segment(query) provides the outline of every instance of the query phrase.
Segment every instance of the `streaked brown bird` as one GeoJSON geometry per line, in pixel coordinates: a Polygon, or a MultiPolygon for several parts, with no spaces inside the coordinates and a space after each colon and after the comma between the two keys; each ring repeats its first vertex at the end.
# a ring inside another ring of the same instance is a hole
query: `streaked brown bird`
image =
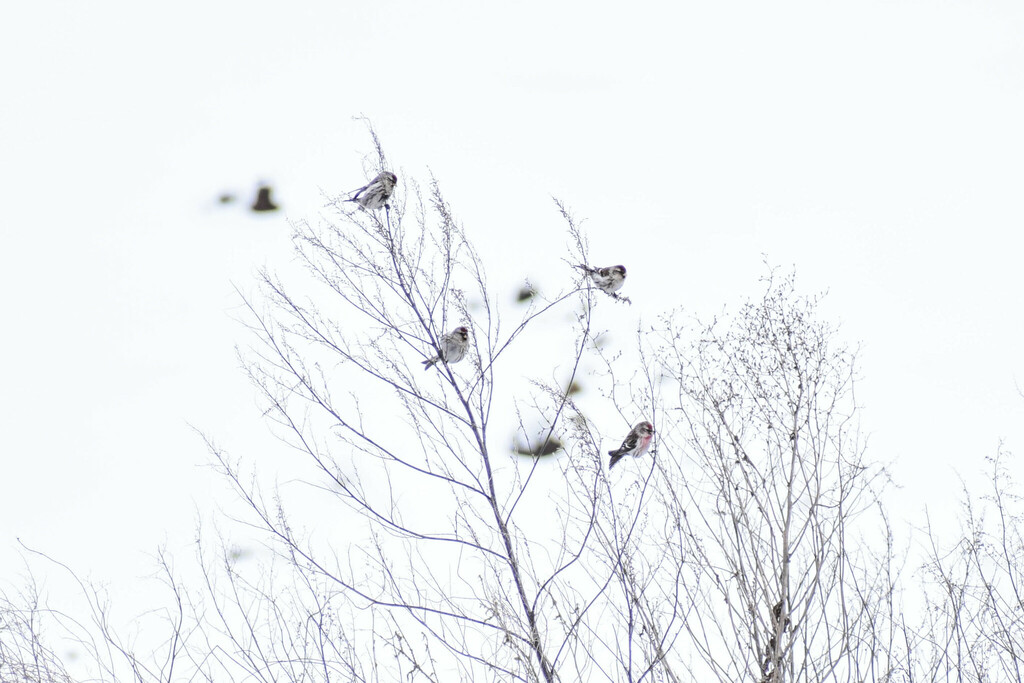
{"type": "Polygon", "coordinates": [[[576,267],[584,271],[597,288],[606,293],[615,296],[615,292],[622,288],[626,277],[626,268],[622,265],[618,265],[600,268],[596,268],[581,264],[576,267]]]}
{"type": "Polygon", "coordinates": [[[469,329],[463,325],[454,329],[451,333],[443,335],[439,340],[439,355],[423,361],[426,370],[438,363],[442,361],[448,364],[456,363],[464,358],[469,345],[469,329]]]}
{"type": "Polygon", "coordinates": [[[385,171],[378,174],[372,181],[355,191],[352,197],[344,201],[357,203],[365,209],[370,210],[375,210],[382,207],[389,209],[387,201],[392,195],[397,183],[397,176],[393,173],[385,171]]]}
{"type": "Polygon", "coordinates": [[[642,421],[633,428],[626,437],[619,448],[608,452],[611,457],[609,468],[610,470],[620,460],[627,455],[632,455],[635,457],[641,457],[648,450],[655,431],[652,424],[646,421],[642,421]]]}

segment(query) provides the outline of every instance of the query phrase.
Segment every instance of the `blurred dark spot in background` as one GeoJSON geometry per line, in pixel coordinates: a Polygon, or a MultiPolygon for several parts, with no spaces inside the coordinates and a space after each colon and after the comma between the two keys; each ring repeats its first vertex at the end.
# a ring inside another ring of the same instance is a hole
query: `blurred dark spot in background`
{"type": "Polygon", "coordinates": [[[562,448],[563,444],[561,440],[553,434],[545,439],[546,432],[536,439],[527,444],[521,435],[517,434],[514,438],[513,452],[519,455],[536,457],[545,456],[553,454],[562,448]]]}
{"type": "Polygon", "coordinates": [[[255,212],[261,212],[274,211],[278,209],[278,206],[272,202],[270,197],[271,191],[271,187],[263,185],[258,190],[257,197],[255,202],[250,209],[255,212]]]}
{"type": "Polygon", "coordinates": [[[529,301],[537,295],[537,291],[531,284],[527,283],[520,288],[516,297],[516,301],[519,303],[524,303],[529,301]]]}

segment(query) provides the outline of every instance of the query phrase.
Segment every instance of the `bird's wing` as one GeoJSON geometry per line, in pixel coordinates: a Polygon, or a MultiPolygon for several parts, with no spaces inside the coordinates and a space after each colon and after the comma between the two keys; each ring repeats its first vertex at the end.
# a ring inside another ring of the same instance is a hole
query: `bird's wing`
{"type": "Polygon", "coordinates": [[[611,455],[616,455],[628,452],[636,448],[639,436],[635,431],[631,431],[616,451],[610,452],[611,455]]]}
{"type": "Polygon", "coordinates": [[[371,182],[355,190],[352,196],[352,199],[356,199],[374,183],[371,182]]]}

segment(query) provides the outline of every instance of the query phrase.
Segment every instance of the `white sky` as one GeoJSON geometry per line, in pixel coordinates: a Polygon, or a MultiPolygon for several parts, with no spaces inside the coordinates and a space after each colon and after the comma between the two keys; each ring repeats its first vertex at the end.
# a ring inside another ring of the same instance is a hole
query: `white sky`
{"type": "Polygon", "coordinates": [[[616,310],[625,329],[677,305],[705,314],[758,294],[763,259],[796,272],[804,292],[830,291],[825,308],[851,343],[863,342],[859,397],[873,458],[895,462],[902,515],[946,506],[958,472],[972,477],[1003,436],[1012,450],[1024,451],[1024,298],[1021,270],[1024,207],[1024,6],[1017,2],[861,2],[583,3],[517,2],[495,8],[486,3],[212,3],[186,1],[162,5],[128,2],[20,2],[0,23],[0,226],[0,290],[3,294],[0,393],[0,566],[17,572],[15,537],[101,579],[121,580],[151,573],[150,552],[167,538],[179,550],[188,543],[196,513],[224,497],[191,422],[239,455],[268,448],[250,389],[236,367],[233,346],[244,341],[232,282],[249,291],[259,265],[290,268],[289,220],[316,216],[323,192],[338,193],[363,183],[361,156],[371,150],[359,114],[371,117],[398,168],[421,177],[432,169],[484,256],[493,260],[492,283],[511,289],[523,276],[554,287],[568,273],[552,272],[566,238],[549,198],[557,194],[588,222],[595,262],[627,264],[631,318],[616,310]],[[271,181],[284,212],[258,218],[244,209],[259,180],[271,181]],[[240,204],[217,206],[221,191],[240,192],[240,204]]]}

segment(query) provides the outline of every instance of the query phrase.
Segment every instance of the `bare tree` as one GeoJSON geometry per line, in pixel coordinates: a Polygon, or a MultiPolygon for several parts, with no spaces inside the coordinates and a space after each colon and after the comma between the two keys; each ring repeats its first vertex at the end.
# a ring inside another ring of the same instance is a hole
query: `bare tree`
{"type": "MultiPolygon", "coordinates": [[[[871,644],[893,583],[881,579],[856,537],[855,519],[876,506],[875,486],[884,483],[884,470],[867,464],[858,438],[853,395],[854,355],[836,343],[834,330],[815,318],[815,301],[797,296],[791,279],[769,279],[764,297],[728,320],[694,328],[669,315],[656,330],[640,334],[636,369],[622,369],[622,355],[594,344],[595,292],[586,282],[546,300],[533,296],[528,312],[506,329],[499,300],[489,291],[483,262],[433,180],[424,191],[411,181],[384,212],[353,211],[338,201],[320,225],[297,225],[297,253],[317,284],[302,296],[268,272],[261,273],[262,298],[245,300],[256,343],[242,358],[279,436],[301,459],[287,469],[292,483],[268,496],[255,478],[212,444],[216,460],[305,591],[307,621],[324,612],[353,614],[344,633],[335,622],[325,624],[324,641],[346,643],[344,652],[320,653],[324,674],[376,654],[374,676],[435,680],[453,675],[472,680],[680,680],[681,673],[724,680],[828,680],[859,676],[877,667],[871,644]],[[494,414],[502,393],[518,387],[501,373],[514,349],[554,308],[574,304],[578,314],[573,342],[532,363],[571,367],[567,382],[531,380],[532,399],[512,402],[518,416],[528,406],[547,420],[539,453],[558,431],[567,440],[566,455],[554,461],[515,458],[494,414]],[[628,425],[642,414],[658,423],[660,444],[636,477],[607,476],[601,444],[607,440],[568,392],[587,352],[605,366],[603,390],[628,425]],[[423,369],[420,361],[442,354],[443,335],[458,325],[471,330],[471,351],[464,361],[423,369]],[[671,405],[664,402],[665,385],[677,389],[671,405]]],[[[265,631],[270,642],[257,647],[255,623],[239,632],[222,616],[222,627],[247,671],[281,667],[295,655],[242,661],[254,652],[273,652],[283,630],[265,631]]],[[[559,204],[576,252],[568,262],[586,262],[586,239],[569,212],[559,204]]],[[[243,622],[262,612],[258,589],[250,584],[251,608],[238,613],[243,622]]],[[[241,599],[231,567],[225,565],[232,596],[241,599]]],[[[371,173],[390,166],[379,148],[371,173]]]]}
{"type": "Polygon", "coordinates": [[[1024,513],[1021,509],[1021,492],[1011,473],[1012,456],[1001,447],[995,457],[989,457],[991,489],[985,494],[977,497],[964,487],[960,519],[960,540],[952,541],[928,523],[929,557],[923,568],[924,594],[923,624],[916,634],[912,672],[916,680],[940,680],[954,675],[958,681],[1024,681],[1024,536],[1021,531],[1024,513]]]}
{"type": "MultiPolygon", "coordinates": [[[[568,234],[564,288],[548,298],[528,284],[512,309],[491,289],[482,258],[433,179],[423,187],[401,173],[401,187],[381,210],[366,210],[337,196],[319,221],[295,224],[295,249],[308,277],[284,279],[261,270],[258,294],[241,297],[252,343],[239,354],[285,457],[235,457],[204,436],[217,467],[243,503],[243,522],[271,551],[269,560],[248,562],[226,538],[198,533],[198,582],[184,582],[163,552],[157,562],[170,602],[147,623],[159,643],[148,657],[135,655],[136,641],[118,635],[102,592],[84,583],[92,626],[69,628],[96,663],[97,680],[172,681],[666,681],[931,681],[957,672],[961,680],[1019,680],[1024,633],[1021,608],[1019,507],[1002,454],[994,460],[993,493],[984,501],[998,516],[995,525],[966,497],[963,542],[946,551],[934,533],[925,593],[903,583],[904,554],[878,496],[888,482],[885,468],[868,460],[859,432],[855,395],[856,355],[819,316],[817,300],[798,295],[793,278],[770,271],[761,297],[707,323],[669,312],[625,346],[604,343],[600,310],[626,300],[601,293],[575,266],[588,263],[587,236],[565,205],[555,202],[568,234]],[[609,470],[606,451],[642,418],[656,425],[656,443],[647,456],[609,470]],[[925,596],[924,621],[904,617],[904,599],[925,596]],[[466,356],[451,352],[449,333],[465,326],[469,333],[466,356]],[[520,376],[525,353],[537,375],[520,376]]],[[[43,639],[37,599],[0,602],[0,680],[71,680],[43,639]]],[[[366,175],[394,170],[375,137],[366,175]]]]}
{"type": "MultiPolygon", "coordinates": [[[[263,299],[246,303],[258,344],[244,355],[247,372],[261,394],[281,438],[303,458],[309,469],[300,475],[302,494],[277,490],[272,500],[218,448],[213,450],[222,469],[254,513],[259,526],[275,538],[284,557],[305,575],[306,585],[325,587],[316,600],[326,606],[339,594],[366,614],[364,647],[389,647],[412,668],[408,675],[429,680],[457,673],[466,680],[553,680],[586,629],[598,631],[572,610],[594,602],[609,584],[580,565],[597,500],[566,496],[570,508],[558,506],[543,486],[563,481],[568,466],[581,485],[594,489],[603,472],[596,461],[579,470],[571,458],[560,467],[539,458],[513,458],[510,440],[502,427],[495,437],[495,411],[510,350],[551,310],[574,303],[579,311],[574,342],[556,350],[547,362],[571,367],[564,388],[535,378],[533,406],[544,404],[546,426],[539,452],[555,438],[566,413],[576,414],[567,394],[591,337],[591,316],[598,293],[585,282],[547,300],[534,296],[526,313],[506,327],[497,297],[490,293],[482,261],[434,181],[425,190],[410,181],[384,212],[362,211],[335,200],[332,216],[317,226],[302,222],[295,231],[299,256],[320,287],[316,296],[299,297],[269,272],[262,273],[263,299]],[[458,325],[470,329],[470,354],[461,364],[441,362],[425,371],[420,361],[442,354],[442,336],[458,325]],[[301,532],[293,519],[311,490],[321,493],[330,513],[330,526],[304,517],[301,532]],[[333,527],[347,531],[340,541],[333,527]]],[[[566,210],[560,206],[580,259],[585,260],[585,239],[566,210]]],[[[377,154],[374,170],[390,168],[382,152],[377,154]]]]}
{"type": "MultiPolygon", "coordinates": [[[[219,463],[264,528],[316,585],[330,585],[387,625],[365,631],[380,643],[400,641],[417,677],[429,671],[457,671],[462,677],[552,681],[571,670],[570,678],[678,680],[680,670],[727,680],[832,680],[856,675],[874,658],[869,644],[893,583],[881,581],[854,522],[866,511],[877,510],[876,488],[884,483],[884,469],[869,465],[859,442],[853,388],[855,357],[815,315],[816,301],[797,296],[792,279],[769,278],[765,295],[728,320],[692,329],[673,315],[639,339],[638,371],[623,370],[617,352],[607,355],[593,343],[594,291],[581,286],[532,305],[528,313],[506,330],[479,256],[433,180],[425,192],[412,183],[388,212],[338,211],[319,226],[298,225],[299,256],[323,289],[300,298],[268,272],[262,274],[264,303],[246,300],[258,344],[245,365],[283,439],[302,456],[320,479],[300,478],[345,508],[330,519],[365,536],[343,550],[308,518],[296,532],[294,497],[277,490],[272,502],[217,448],[219,463]],[[605,365],[605,391],[628,425],[644,414],[659,423],[660,445],[642,477],[628,483],[605,474],[601,444],[605,439],[563,387],[535,380],[533,406],[548,421],[547,439],[558,429],[572,431],[566,455],[556,466],[511,458],[504,438],[493,438],[493,412],[507,354],[551,310],[573,300],[580,311],[574,345],[534,364],[569,362],[572,382],[588,349],[605,365]],[[459,324],[473,333],[469,360],[424,373],[419,361],[440,354],[441,336],[459,324]],[[677,389],[669,411],[662,397],[665,382],[677,389]]],[[[585,235],[560,204],[577,252],[569,262],[587,261],[585,235]]],[[[379,148],[373,171],[389,166],[379,148]]]]}
{"type": "Polygon", "coordinates": [[[684,634],[675,644],[693,663],[685,666],[702,679],[768,681],[885,680],[886,672],[866,673],[874,657],[871,632],[895,579],[878,573],[872,548],[859,540],[861,530],[874,535],[881,518],[857,519],[877,508],[877,490],[885,482],[884,470],[867,462],[859,439],[854,396],[855,354],[838,342],[835,331],[816,316],[816,300],[797,295],[792,277],[780,278],[774,273],[767,278],[764,296],[743,306],[737,314],[702,325],[671,314],[663,319],[654,356],[676,389],[676,397],[662,414],[658,498],[666,525],[662,544],[675,548],[667,569],[677,574],[647,581],[664,592],[654,603],[678,600],[687,605],[684,634]]]}
{"type": "Polygon", "coordinates": [[[46,640],[44,624],[48,610],[41,603],[41,597],[37,584],[30,577],[22,590],[12,596],[0,591],[0,682],[51,683],[65,683],[71,681],[62,661],[46,640]]]}

